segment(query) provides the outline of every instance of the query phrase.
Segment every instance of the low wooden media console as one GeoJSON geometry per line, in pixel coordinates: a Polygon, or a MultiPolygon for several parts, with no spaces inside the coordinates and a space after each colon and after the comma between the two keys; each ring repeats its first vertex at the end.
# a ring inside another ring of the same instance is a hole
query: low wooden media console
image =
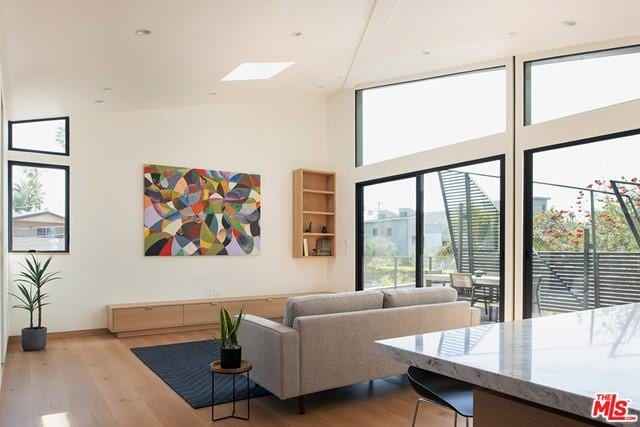
{"type": "MultiPolygon", "coordinates": [[[[107,305],[107,314],[108,330],[120,337],[144,335],[203,329],[214,327],[219,324],[219,317],[220,307],[224,307],[233,315],[237,314],[242,307],[244,313],[251,314],[272,319],[279,319],[283,317],[286,298],[295,296],[308,295],[312,293],[296,293],[290,294],[233,298],[218,298],[175,301],[118,304],[107,305]]],[[[327,292],[312,292],[314,294],[327,292]]]]}

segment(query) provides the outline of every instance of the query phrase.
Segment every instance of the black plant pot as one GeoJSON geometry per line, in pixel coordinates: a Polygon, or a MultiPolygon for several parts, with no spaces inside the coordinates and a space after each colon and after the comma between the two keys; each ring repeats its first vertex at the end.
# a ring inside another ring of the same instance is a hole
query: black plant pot
{"type": "Polygon", "coordinates": [[[221,348],[221,360],[220,364],[221,368],[226,369],[236,369],[240,367],[241,363],[242,349],[240,345],[236,347],[228,348],[221,348]]]}
{"type": "Polygon", "coordinates": [[[24,351],[38,351],[42,350],[46,347],[47,341],[47,327],[41,327],[39,328],[23,328],[21,335],[21,341],[22,347],[24,351]]]}

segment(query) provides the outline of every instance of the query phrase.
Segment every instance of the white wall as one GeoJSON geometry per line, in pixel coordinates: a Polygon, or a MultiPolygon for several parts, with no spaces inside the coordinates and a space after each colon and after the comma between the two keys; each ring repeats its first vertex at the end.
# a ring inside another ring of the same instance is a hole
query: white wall
{"type": "MultiPolygon", "coordinates": [[[[75,330],[106,327],[106,304],[173,299],[204,298],[207,289],[215,288],[220,297],[286,293],[327,289],[327,261],[294,260],[291,255],[292,229],[292,170],[301,167],[324,169],[327,165],[326,140],[326,98],[310,97],[278,101],[213,105],[202,107],[71,116],[71,143],[70,255],[54,255],[53,268],[62,271],[63,280],[50,286],[51,305],[45,308],[44,319],[50,331],[75,330]],[[262,175],[262,224],[261,255],[253,257],[143,257],[143,186],[142,169],[144,162],[258,173],[262,175]]],[[[11,336],[18,334],[27,321],[25,313],[12,309],[9,324],[11,336]]],[[[11,278],[16,272],[22,255],[9,255],[11,278]]],[[[43,161],[42,156],[11,153],[11,158],[43,161]]],[[[64,161],[58,156],[47,156],[46,161],[64,161]]]]}

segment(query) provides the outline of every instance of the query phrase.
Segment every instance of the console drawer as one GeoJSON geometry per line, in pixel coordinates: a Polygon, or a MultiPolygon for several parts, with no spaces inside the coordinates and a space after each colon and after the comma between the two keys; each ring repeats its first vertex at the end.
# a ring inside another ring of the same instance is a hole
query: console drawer
{"type": "Polygon", "coordinates": [[[127,308],[121,308],[113,311],[113,327],[115,331],[127,331],[181,326],[183,323],[183,305],[168,305],[166,306],[154,306],[127,308]]]}
{"type": "Polygon", "coordinates": [[[246,301],[244,304],[244,311],[245,313],[271,319],[276,318],[282,318],[284,315],[284,310],[286,298],[267,298],[263,299],[259,299],[246,301]]]}
{"type": "Polygon", "coordinates": [[[242,304],[237,302],[202,302],[204,303],[186,304],[184,306],[184,325],[192,325],[213,323],[217,324],[220,323],[220,308],[223,307],[227,309],[231,316],[237,314],[242,306],[242,304]]]}

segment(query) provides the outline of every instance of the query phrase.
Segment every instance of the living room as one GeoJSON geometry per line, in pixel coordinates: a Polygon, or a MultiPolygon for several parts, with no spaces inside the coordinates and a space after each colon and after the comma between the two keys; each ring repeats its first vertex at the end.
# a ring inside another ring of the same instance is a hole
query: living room
{"type": "Polygon", "coordinates": [[[407,0],[299,1],[161,1],[1,0],[0,5],[0,74],[2,151],[0,293],[0,426],[185,425],[463,425],[584,425],[633,422],[640,411],[637,389],[640,336],[640,123],[640,60],[639,3],[629,0],[607,3],[592,0],[453,2],[407,0]],[[613,393],[624,405],[624,414],[602,409],[613,393]]]}

